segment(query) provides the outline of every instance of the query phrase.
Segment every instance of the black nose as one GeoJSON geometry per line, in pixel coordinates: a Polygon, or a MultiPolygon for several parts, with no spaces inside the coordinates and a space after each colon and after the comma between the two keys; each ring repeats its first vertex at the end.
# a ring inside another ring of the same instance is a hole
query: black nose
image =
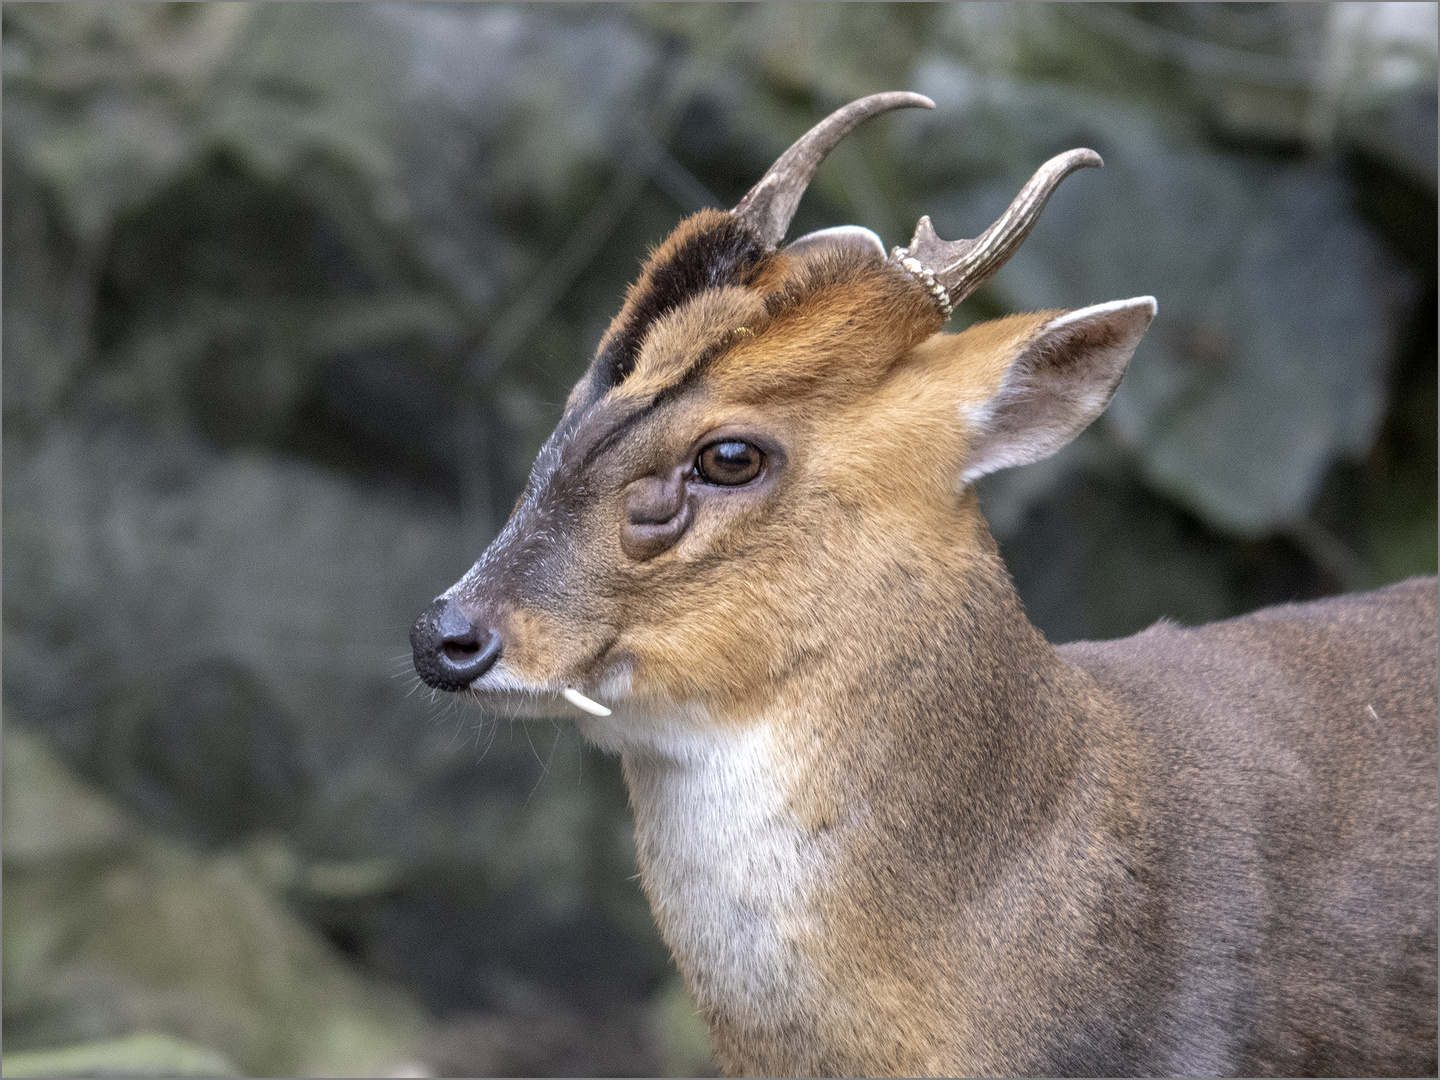
{"type": "Polygon", "coordinates": [[[489,669],[501,655],[501,637],[495,629],[480,630],[465,616],[455,599],[440,598],[429,606],[412,627],[410,637],[416,671],[425,682],[435,688],[450,691],[463,689],[489,669]]]}

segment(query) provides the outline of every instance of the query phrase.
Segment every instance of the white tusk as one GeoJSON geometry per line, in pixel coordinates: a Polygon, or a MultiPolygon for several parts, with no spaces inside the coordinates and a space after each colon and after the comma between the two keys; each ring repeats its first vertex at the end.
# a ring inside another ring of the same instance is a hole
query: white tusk
{"type": "Polygon", "coordinates": [[[597,716],[608,716],[612,714],[610,709],[594,701],[573,688],[568,687],[563,690],[563,697],[580,709],[597,716]]]}

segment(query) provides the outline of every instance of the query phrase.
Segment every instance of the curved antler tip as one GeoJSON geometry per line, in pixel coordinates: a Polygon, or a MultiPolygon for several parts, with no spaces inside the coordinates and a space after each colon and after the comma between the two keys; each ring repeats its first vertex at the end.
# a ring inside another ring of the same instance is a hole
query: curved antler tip
{"type": "Polygon", "coordinates": [[[912,274],[918,274],[922,283],[946,290],[941,312],[948,316],[950,309],[991,277],[1015,251],[1031,230],[1049,197],[1066,176],[1079,168],[1104,166],[1100,155],[1087,148],[1076,148],[1054,156],[1038,169],[997,221],[976,238],[946,242],[939,239],[928,216],[919,219],[909,249],[896,249],[901,267],[912,274]]]}
{"type": "Polygon", "coordinates": [[[1064,160],[1069,169],[1088,167],[1103,167],[1104,163],[1100,155],[1096,152],[1087,148],[1077,148],[1057,156],[1056,161],[1064,160]]]}
{"type": "Polygon", "coordinates": [[[935,108],[934,102],[926,96],[906,91],[891,91],[866,96],[836,110],[813,127],[778,158],[771,168],[731,212],[753,228],[767,248],[774,248],[783,238],[809,180],[822,160],[847,133],[865,119],[897,109],[911,107],[935,108]]]}
{"type": "Polygon", "coordinates": [[[908,91],[887,91],[869,95],[852,102],[839,111],[850,110],[871,114],[909,107],[932,109],[936,107],[934,101],[925,95],[908,91]]]}

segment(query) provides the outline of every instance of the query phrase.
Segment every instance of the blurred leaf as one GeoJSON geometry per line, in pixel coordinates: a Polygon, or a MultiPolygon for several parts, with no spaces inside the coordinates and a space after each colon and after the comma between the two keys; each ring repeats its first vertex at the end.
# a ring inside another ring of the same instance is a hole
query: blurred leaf
{"type": "Polygon", "coordinates": [[[21,3],[5,10],[5,47],[25,61],[13,69],[6,64],[6,151],[17,154],[30,172],[58,194],[79,237],[104,233],[119,209],[139,203],[190,160],[203,133],[195,125],[257,9],[245,4],[184,5],[85,3],[58,5],[21,3]]]}
{"type": "MultiPolygon", "coordinates": [[[[37,844],[34,822],[27,829],[22,814],[20,844],[12,858],[8,820],[5,852],[4,963],[6,1045],[24,1051],[150,1031],[216,1049],[254,1075],[367,1075],[391,1066],[413,1048],[425,1026],[415,1006],[391,988],[363,982],[273,894],[245,853],[207,858],[141,831],[120,814],[116,828],[133,840],[99,849],[70,842],[37,844]]],[[[116,1046],[67,1048],[13,1062],[36,1075],[61,1075],[64,1067],[98,1068],[101,1075],[220,1075],[217,1057],[189,1057],[180,1044],[143,1040],[116,1046]]],[[[79,787],[83,803],[97,798],[11,721],[3,764],[6,809],[67,801],[79,787]]]]}
{"type": "Polygon", "coordinates": [[[116,804],[76,779],[35,736],[12,724],[5,738],[4,756],[6,768],[22,779],[3,786],[3,853],[6,866],[17,866],[25,863],[117,851],[134,838],[134,828],[116,804]]]}
{"type": "Polygon", "coordinates": [[[400,867],[394,859],[375,858],[344,863],[330,862],[315,863],[306,867],[299,885],[312,896],[333,899],[351,899],[377,893],[393,887],[401,879],[400,867]]]}
{"type": "Polygon", "coordinates": [[[163,1034],[143,1032],[121,1039],[58,1049],[7,1054],[0,1061],[0,1070],[9,1077],[234,1077],[244,1075],[222,1055],[212,1050],[163,1034]]]}

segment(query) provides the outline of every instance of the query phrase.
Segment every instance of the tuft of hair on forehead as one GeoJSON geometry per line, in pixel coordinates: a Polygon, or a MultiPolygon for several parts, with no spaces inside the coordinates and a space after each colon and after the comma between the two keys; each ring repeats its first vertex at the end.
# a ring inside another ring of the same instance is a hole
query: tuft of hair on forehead
{"type": "Polygon", "coordinates": [[[781,279],[763,297],[766,319],[756,335],[740,339],[712,365],[711,374],[741,400],[758,401],[791,393],[831,392],[843,398],[860,384],[871,384],[914,347],[941,330],[944,321],[928,294],[907,275],[869,253],[844,248],[805,253],[787,261],[781,279]]]}
{"type": "Polygon", "coordinates": [[[887,263],[877,251],[845,244],[814,244],[794,253],[765,250],[751,230],[727,212],[704,210],[683,221],[649,258],[598,348],[596,357],[571,398],[570,411],[578,413],[613,390],[641,399],[673,394],[702,375],[716,379],[734,399],[753,402],[800,392],[845,397],[863,383],[870,383],[913,346],[942,328],[943,320],[929,295],[913,278],[887,263]]]}
{"type": "Polygon", "coordinates": [[[672,233],[648,258],[637,281],[629,287],[624,303],[602,338],[593,367],[602,387],[613,387],[626,379],[634,369],[644,339],[656,320],[704,291],[722,286],[747,284],[768,255],[758,235],[727,211],[704,209],[681,222],[672,233]]]}

